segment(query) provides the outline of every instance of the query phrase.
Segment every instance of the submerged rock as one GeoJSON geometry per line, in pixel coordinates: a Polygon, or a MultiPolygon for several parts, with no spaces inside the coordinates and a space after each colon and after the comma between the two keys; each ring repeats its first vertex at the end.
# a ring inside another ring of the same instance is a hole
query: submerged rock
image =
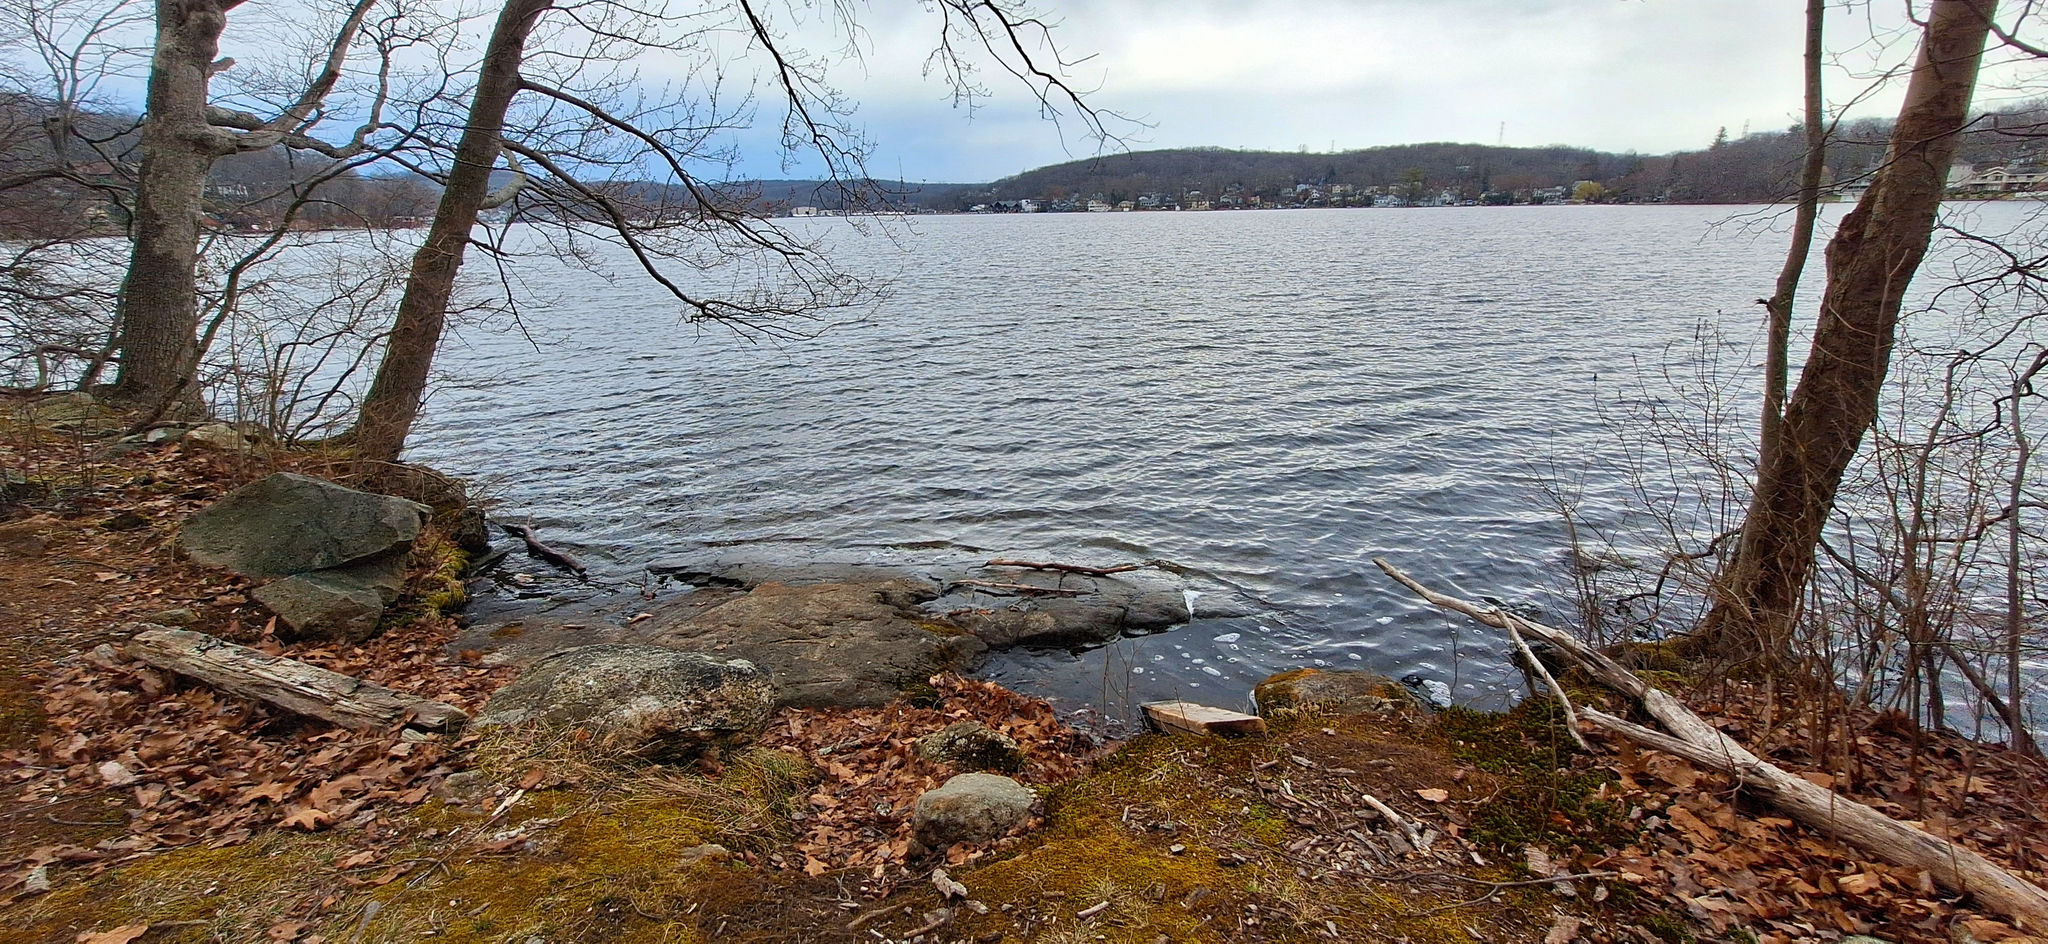
{"type": "Polygon", "coordinates": [[[917,604],[936,593],[928,583],[901,579],[866,583],[842,583],[793,586],[771,583],[705,611],[692,607],[657,608],[648,623],[650,643],[671,648],[739,655],[771,668],[778,684],[781,704],[805,707],[879,705],[895,697],[904,686],[923,681],[940,672],[967,667],[985,650],[980,641],[918,611],[917,604]]]}
{"type": "Polygon", "coordinates": [[[1022,768],[1025,757],[1020,745],[1008,735],[977,722],[962,721],[923,737],[916,742],[919,753],[928,759],[964,770],[1014,772],[1022,768]]]}
{"type": "Polygon", "coordinates": [[[180,530],[179,541],[186,553],[198,563],[221,567],[253,579],[272,579],[336,567],[410,548],[425,524],[427,508],[403,499],[357,491],[329,481],[292,473],[277,473],[236,490],[194,515],[180,530]]]}
{"type": "Polygon", "coordinates": [[[928,851],[942,850],[956,843],[992,841],[1001,837],[1028,817],[1034,800],[1032,792],[1021,784],[1007,777],[983,773],[964,773],[951,778],[943,785],[921,795],[915,803],[912,821],[914,841],[928,851]]]}
{"type": "Polygon", "coordinates": [[[565,650],[538,661],[493,697],[474,725],[481,728],[533,725],[554,729],[581,729],[590,733],[599,749],[657,761],[685,760],[712,745],[727,745],[750,739],[764,728],[775,705],[775,685],[771,672],[747,660],[643,645],[595,645],[565,650]]]}
{"type": "Polygon", "coordinates": [[[1156,633],[1190,621],[1191,614],[1182,582],[1139,572],[1100,577],[1050,571],[1001,569],[982,576],[984,582],[1030,587],[1043,592],[1015,591],[1015,597],[969,583],[956,583],[951,593],[934,607],[965,610],[954,615],[962,627],[996,649],[1014,646],[1096,645],[1124,636],[1156,633]]]}
{"type": "Polygon", "coordinates": [[[1261,682],[1254,688],[1254,698],[1261,716],[1280,710],[1318,708],[1344,714],[1367,714],[1393,712],[1416,706],[1416,700],[1410,691],[1400,683],[1384,675],[1358,670],[1332,670],[1305,668],[1274,674],[1261,682]]]}

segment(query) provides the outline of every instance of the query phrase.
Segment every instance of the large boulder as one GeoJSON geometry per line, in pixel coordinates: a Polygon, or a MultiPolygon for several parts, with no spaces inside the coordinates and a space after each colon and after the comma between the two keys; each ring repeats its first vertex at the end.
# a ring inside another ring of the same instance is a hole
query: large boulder
{"type": "Polygon", "coordinates": [[[980,641],[918,610],[917,604],[936,595],[930,584],[909,579],[857,583],[835,583],[794,586],[770,583],[704,611],[686,604],[656,609],[648,642],[677,649],[738,654],[771,668],[780,689],[781,704],[805,707],[879,705],[891,700],[907,685],[923,682],[938,672],[969,666],[985,649],[980,641]]]}
{"type": "Polygon", "coordinates": [[[582,729],[590,734],[598,750],[654,761],[686,760],[712,745],[727,745],[749,739],[764,729],[775,706],[775,684],[771,672],[746,660],[644,645],[611,644],[566,649],[538,661],[492,698],[473,726],[479,728],[533,726],[556,730],[582,729]]]}
{"type": "Polygon", "coordinates": [[[1021,784],[1007,777],[983,773],[964,773],[951,778],[943,785],[921,795],[915,804],[912,820],[913,840],[925,851],[940,851],[956,843],[993,841],[1003,836],[1029,816],[1034,800],[1032,792],[1021,784]]]}
{"type": "Polygon", "coordinates": [[[300,574],[276,580],[257,588],[251,596],[275,614],[286,631],[279,634],[288,639],[329,639],[354,643],[375,636],[384,610],[400,595],[405,583],[406,556],[399,552],[345,566],[300,574]]]}
{"type": "Polygon", "coordinates": [[[421,533],[429,509],[408,500],[353,490],[329,481],[292,473],[277,473],[232,492],[190,518],[180,530],[179,543],[194,561],[228,569],[257,581],[323,570],[406,550],[421,533]]]}
{"type": "Polygon", "coordinates": [[[1384,675],[1360,670],[1332,670],[1305,668],[1274,674],[1254,687],[1254,698],[1261,716],[1280,710],[1322,709],[1340,714],[1372,714],[1393,712],[1418,705],[1413,694],[1402,684],[1384,675]]]}

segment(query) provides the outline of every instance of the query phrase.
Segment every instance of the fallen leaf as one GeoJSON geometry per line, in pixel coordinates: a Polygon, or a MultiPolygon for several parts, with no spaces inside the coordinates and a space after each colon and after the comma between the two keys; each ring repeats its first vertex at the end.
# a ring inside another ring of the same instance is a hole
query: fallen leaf
{"type": "Polygon", "coordinates": [[[78,944],[127,944],[143,936],[148,930],[148,924],[138,924],[119,927],[109,931],[99,932],[82,932],[75,939],[78,944]]]}
{"type": "Polygon", "coordinates": [[[1415,791],[1417,795],[1423,799],[1433,803],[1445,803],[1449,797],[1448,791],[1437,788],[1428,788],[1415,791]]]}
{"type": "Polygon", "coordinates": [[[305,807],[281,820],[281,826],[294,827],[312,831],[323,828],[334,820],[333,814],[315,807],[305,807]]]}
{"type": "Polygon", "coordinates": [[[108,761],[100,764],[96,769],[99,775],[109,786],[118,787],[128,786],[135,783],[138,778],[127,767],[116,761],[108,761]]]}

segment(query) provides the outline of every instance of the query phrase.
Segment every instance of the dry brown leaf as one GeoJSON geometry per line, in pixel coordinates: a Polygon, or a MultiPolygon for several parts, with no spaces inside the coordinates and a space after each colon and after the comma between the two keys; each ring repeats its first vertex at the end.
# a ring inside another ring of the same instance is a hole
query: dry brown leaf
{"type": "Polygon", "coordinates": [[[149,928],[148,924],[125,925],[108,931],[98,932],[82,932],[75,939],[78,944],[129,944],[146,934],[149,928]]]}
{"type": "Polygon", "coordinates": [[[1444,803],[1450,798],[1447,790],[1436,788],[1426,788],[1415,791],[1419,797],[1433,803],[1444,803]]]}

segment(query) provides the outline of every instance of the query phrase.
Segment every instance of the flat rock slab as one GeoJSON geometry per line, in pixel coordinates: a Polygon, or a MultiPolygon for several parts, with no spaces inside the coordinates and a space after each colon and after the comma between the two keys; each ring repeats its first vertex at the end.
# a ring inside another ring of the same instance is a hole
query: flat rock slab
{"type": "Polygon", "coordinates": [[[409,548],[423,528],[429,509],[404,499],[361,492],[325,480],[292,473],[277,473],[238,489],[194,515],[182,527],[178,541],[189,557],[200,563],[224,568],[253,579],[264,580],[331,568],[409,548]]]}
{"type": "Polygon", "coordinates": [[[906,687],[940,672],[970,667],[987,648],[980,640],[920,611],[919,604],[935,595],[931,584],[909,579],[874,582],[815,584],[797,587],[773,582],[704,611],[662,606],[646,621],[649,641],[674,648],[746,658],[772,669],[781,691],[780,704],[809,707],[883,704],[906,687]]]}
{"type": "Polygon", "coordinates": [[[927,610],[943,612],[992,647],[1098,645],[1124,636],[1157,633],[1188,622],[1191,617],[1184,582],[1170,575],[1141,571],[1102,576],[1020,568],[992,567],[978,569],[970,576],[948,582],[945,595],[926,605],[927,610]],[[1003,585],[1033,589],[1003,589],[1003,585]]]}

